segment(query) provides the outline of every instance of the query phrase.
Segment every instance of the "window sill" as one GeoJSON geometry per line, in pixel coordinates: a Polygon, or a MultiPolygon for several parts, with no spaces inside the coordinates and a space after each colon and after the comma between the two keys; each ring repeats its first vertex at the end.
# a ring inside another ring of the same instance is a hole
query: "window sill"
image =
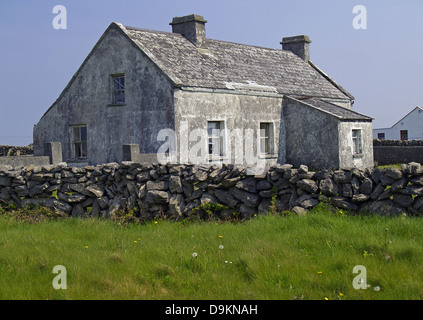
{"type": "Polygon", "coordinates": [[[209,154],[208,161],[211,162],[221,162],[225,160],[228,160],[228,157],[226,156],[210,156],[209,154]]]}
{"type": "Polygon", "coordinates": [[[121,107],[126,106],[126,103],[122,103],[118,104],[108,104],[107,107],[121,107]]]}
{"type": "Polygon", "coordinates": [[[258,157],[260,159],[277,159],[278,157],[278,155],[276,154],[259,154],[258,157]]]}
{"type": "Polygon", "coordinates": [[[68,159],[67,162],[78,163],[84,163],[88,162],[88,158],[71,158],[73,159],[68,159]]]}

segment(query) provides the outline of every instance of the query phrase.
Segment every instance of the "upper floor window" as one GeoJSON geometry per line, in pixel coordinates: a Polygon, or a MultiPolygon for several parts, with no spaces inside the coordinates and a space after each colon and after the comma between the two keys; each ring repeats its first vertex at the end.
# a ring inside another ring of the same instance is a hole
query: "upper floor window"
{"type": "Polygon", "coordinates": [[[125,104],[125,79],[124,74],[118,74],[116,75],[112,75],[112,87],[113,85],[112,94],[112,104],[118,105],[119,104],[125,104]]]}
{"type": "Polygon", "coordinates": [[[87,126],[85,125],[80,125],[76,126],[71,126],[70,128],[71,140],[71,155],[73,159],[83,159],[87,158],[87,126]]]}

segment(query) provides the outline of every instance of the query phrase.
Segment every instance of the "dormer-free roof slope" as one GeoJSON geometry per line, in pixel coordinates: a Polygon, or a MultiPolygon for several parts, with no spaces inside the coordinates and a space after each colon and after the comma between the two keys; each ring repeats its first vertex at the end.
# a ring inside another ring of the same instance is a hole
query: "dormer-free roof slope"
{"type": "Polygon", "coordinates": [[[198,87],[216,89],[232,89],[237,86],[248,86],[257,87],[258,91],[263,90],[288,95],[299,96],[320,97],[352,100],[352,96],[319,70],[311,61],[305,61],[290,51],[273,49],[209,39],[205,39],[199,48],[180,34],[142,29],[115,24],[171,79],[176,86],[198,87]]]}

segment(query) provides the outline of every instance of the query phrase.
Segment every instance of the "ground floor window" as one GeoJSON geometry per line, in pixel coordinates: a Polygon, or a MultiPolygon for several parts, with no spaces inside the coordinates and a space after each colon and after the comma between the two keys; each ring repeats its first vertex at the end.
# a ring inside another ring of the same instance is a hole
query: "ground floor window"
{"type": "Polygon", "coordinates": [[[353,129],[352,131],[353,149],[353,153],[356,154],[362,154],[362,138],[361,129],[353,129]]]}
{"type": "Polygon", "coordinates": [[[274,137],[273,130],[273,123],[262,123],[264,122],[260,123],[260,153],[263,154],[273,154],[274,152],[274,140],[273,135],[274,137]]]}
{"type": "Polygon", "coordinates": [[[87,158],[87,126],[85,125],[79,125],[75,126],[71,126],[70,128],[71,142],[71,155],[73,159],[83,159],[87,158]]]}
{"type": "Polygon", "coordinates": [[[400,133],[400,140],[408,140],[408,130],[401,130],[400,133]]]}
{"type": "Polygon", "coordinates": [[[378,133],[378,139],[380,140],[384,140],[385,138],[385,133],[378,133]]]}
{"type": "Polygon", "coordinates": [[[209,155],[222,157],[223,155],[224,157],[224,139],[225,135],[224,126],[224,122],[222,121],[208,121],[208,151],[209,155]]]}

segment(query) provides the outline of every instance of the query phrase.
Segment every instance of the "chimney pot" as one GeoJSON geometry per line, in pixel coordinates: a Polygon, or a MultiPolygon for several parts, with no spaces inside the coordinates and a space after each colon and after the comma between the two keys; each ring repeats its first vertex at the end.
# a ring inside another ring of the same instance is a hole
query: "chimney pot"
{"type": "Polygon", "coordinates": [[[170,24],[172,27],[172,32],[181,34],[199,48],[202,45],[206,37],[205,28],[205,24],[207,21],[202,16],[194,14],[181,17],[174,17],[172,22],[170,24]]]}
{"type": "Polygon", "coordinates": [[[285,37],[283,38],[281,43],[282,45],[282,49],[291,51],[302,59],[306,61],[306,62],[310,60],[309,47],[309,43],[310,45],[311,41],[307,35],[298,35],[300,36],[285,37]]]}

